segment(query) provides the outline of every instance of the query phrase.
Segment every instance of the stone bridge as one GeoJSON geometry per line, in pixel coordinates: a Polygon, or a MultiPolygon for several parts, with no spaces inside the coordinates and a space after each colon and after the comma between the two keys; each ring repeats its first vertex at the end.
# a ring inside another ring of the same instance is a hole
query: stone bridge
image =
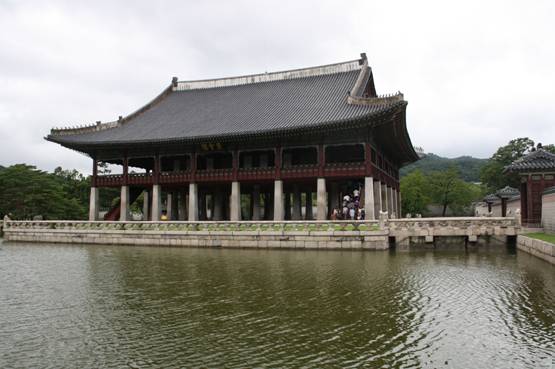
{"type": "Polygon", "coordinates": [[[4,236],[7,241],[45,242],[81,244],[150,245],[199,247],[287,248],[342,249],[387,249],[394,243],[403,246],[413,243],[432,242],[440,237],[464,237],[465,241],[476,242],[480,236],[496,237],[515,236],[520,228],[514,218],[469,217],[467,218],[429,218],[395,219],[379,221],[292,221],[276,222],[272,221],[212,222],[102,222],[80,221],[4,221],[4,236]]]}
{"type": "Polygon", "coordinates": [[[405,245],[411,243],[418,243],[422,242],[431,243],[439,237],[463,237],[469,242],[477,242],[479,237],[493,237],[503,240],[508,236],[516,236],[520,228],[520,226],[515,218],[511,217],[446,217],[442,218],[409,218],[389,220],[383,224],[388,228],[389,237],[395,237],[395,244],[405,245]]]}

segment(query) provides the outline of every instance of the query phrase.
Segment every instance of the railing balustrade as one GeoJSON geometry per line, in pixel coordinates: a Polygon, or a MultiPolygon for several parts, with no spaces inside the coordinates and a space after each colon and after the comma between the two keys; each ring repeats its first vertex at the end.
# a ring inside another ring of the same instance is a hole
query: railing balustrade
{"type": "Polygon", "coordinates": [[[146,231],[207,232],[211,231],[232,232],[301,232],[359,231],[377,231],[381,229],[379,221],[284,221],[280,222],[272,221],[201,221],[197,222],[181,221],[161,221],[157,222],[143,221],[122,222],[118,221],[6,221],[4,231],[25,229],[34,230],[47,230],[90,231],[98,230],[113,231],[146,231]]]}

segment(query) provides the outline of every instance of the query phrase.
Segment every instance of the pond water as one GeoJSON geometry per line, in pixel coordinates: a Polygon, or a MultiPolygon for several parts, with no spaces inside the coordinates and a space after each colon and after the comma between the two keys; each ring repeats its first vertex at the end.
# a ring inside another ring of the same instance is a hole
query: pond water
{"type": "Polygon", "coordinates": [[[458,250],[395,252],[242,250],[15,244],[0,244],[0,368],[98,368],[144,367],[231,368],[336,367],[403,368],[552,368],[555,352],[555,267],[527,254],[508,250],[505,246],[470,251],[458,250]]]}

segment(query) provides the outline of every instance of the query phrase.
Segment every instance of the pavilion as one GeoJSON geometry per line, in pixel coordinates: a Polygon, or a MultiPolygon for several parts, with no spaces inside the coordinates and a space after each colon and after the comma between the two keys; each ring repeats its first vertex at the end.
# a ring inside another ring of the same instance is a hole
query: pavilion
{"type": "Polygon", "coordinates": [[[520,184],[521,213],[522,225],[529,227],[539,227],[542,222],[542,196],[545,190],[550,187],[555,186],[555,155],[543,149],[540,143],[538,147],[526,155],[505,167],[505,172],[518,173],[521,179],[520,184]]]}
{"type": "Polygon", "coordinates": [[[175,77],[163,92],[137,111],[116,121],[74,128],[52,129],[46,139],[90,156],[93,163],[89,219],[98,221],[99,187],[121,187],[120,205],[108,213],[105,219],[129,221],[129,205],[144,193],[145,212],[153,222],[160,219],[164,198],[169,218],[175,220],[276,220],[327,219],[334,208],[340,208],[342,196],[358,188],[367,219],[376,219],[381,211],[400,215],[399,168],[418,159],[406,129],[406,102],[401,93],[384,96],[377,95],[373,75],[365,54],[360,59],[335,64],[271,73],[208,80],[180,81],[175,77]],[[99,162],[122,165],[122,173],[117,175],[98,175],[99,162]],[[316,202],[316,214],[312,213],[314,198],[316,202]]]}

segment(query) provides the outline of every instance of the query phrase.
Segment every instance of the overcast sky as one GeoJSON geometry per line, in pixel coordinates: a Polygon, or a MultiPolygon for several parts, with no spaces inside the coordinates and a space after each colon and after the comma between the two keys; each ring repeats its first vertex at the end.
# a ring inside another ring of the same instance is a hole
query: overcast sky
{"type": "Polygon", "coordinates": [[[443,156],[454,157],[464,155],[488,158],[497,147],[516,137],[528,136],[538,142],[555,144],[555,0],[510,1],[506,0],[332,1],[133,1],[117,4],[113,1],[60,1],[36,2],[0,0],[0,166],[25,162],[49,171],[59,166],[91,172],[91,159],[42,139],[52,127],[115,120],[120,115],[127,115],[146,103],[169,84],[173,75],[183,80],[212,78],[304,67],[356,59],[362,51],[367,53],[379,95],[401,90],[409,102],[407,124],[414,145],[443,156]]]}

